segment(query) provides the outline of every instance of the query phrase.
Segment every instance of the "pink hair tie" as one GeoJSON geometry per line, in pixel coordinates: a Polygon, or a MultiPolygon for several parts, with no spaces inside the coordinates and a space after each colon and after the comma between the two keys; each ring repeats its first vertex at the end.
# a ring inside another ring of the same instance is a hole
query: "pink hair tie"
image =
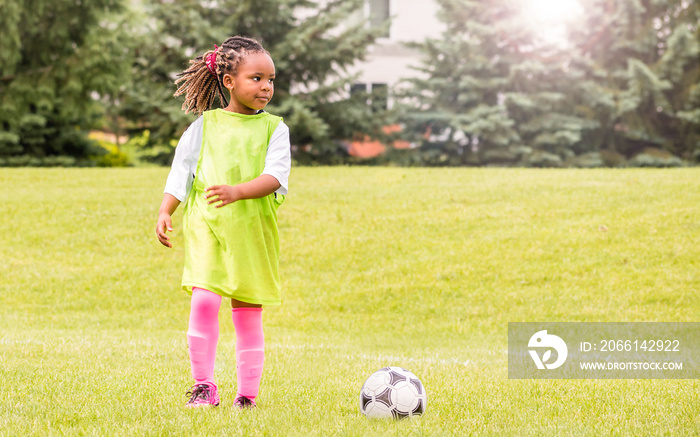
{"type": "Polygon", "coordinates": [[[216,51],[218,50],[218,46],[215,45],[215,51],[206,56],[205,62],[208,69],[211,73],[212,75],[217,76],[216,69],[216,55],[217,57],[216,51]]]}

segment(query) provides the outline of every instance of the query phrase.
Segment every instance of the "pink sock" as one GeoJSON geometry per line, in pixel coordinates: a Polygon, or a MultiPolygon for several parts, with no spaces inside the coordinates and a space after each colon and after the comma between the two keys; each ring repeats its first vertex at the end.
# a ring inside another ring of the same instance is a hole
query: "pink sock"
{"type": "Polygon", "coordinates": [[[192,294],[189,327],[187,334],[192,375],[197,384],[207,383],[216,387],[214,380],[214,366],[219,333],[218,315],[222,297],[207,290],[195,287],[192,294]]]}
{"type": "Polygon", "coordinates": [[[262,308],[234,308],[232,312],[237,341],[236,348],[238,396],[243,396],[252,400],[258,395],[264,360],[264,338],[262,320],[262,308]]]}

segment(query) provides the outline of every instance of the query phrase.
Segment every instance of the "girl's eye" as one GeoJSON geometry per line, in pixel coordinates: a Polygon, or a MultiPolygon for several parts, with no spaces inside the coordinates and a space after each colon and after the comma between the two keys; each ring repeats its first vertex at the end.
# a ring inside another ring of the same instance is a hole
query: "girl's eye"
{"type": "Polygon", "coordinates": [[[274,83],[274,80],[276,79],[273,78],[269,79],[270,84],[271,83],[274,83]]]}
{"type": "Polygon", "coordinates": [[[253,77],[253,80],[256,81],[260,81],[260,78],[258,77],[253,77]]]}

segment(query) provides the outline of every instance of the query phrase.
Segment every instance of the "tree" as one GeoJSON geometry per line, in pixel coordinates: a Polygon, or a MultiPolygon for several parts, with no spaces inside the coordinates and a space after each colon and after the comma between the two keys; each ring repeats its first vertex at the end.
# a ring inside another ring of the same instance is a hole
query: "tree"
{"type": "Polygon", "coordinates": [[[498,31],[487,25],[492,11],[482,3],[456,0],[440,0],[440,19],[447,25],[441,39],[429,39],[423,43],[411,44],[423,54],[422,66],[416,68],[424,77],[407,80],[408,85],[401,97],[404,103],[400,108],[402,121],[406,124],[410,139],[419,143],[420,147],[410,152],[414,164],[441,165],[479,164],[488,150],[507,150],[509,146],[518,144],[519,138],[511,120],[499,102],[499,92],[505,89],[508,82],[510,52],[497,57],[498,31]]]}
{"type": "Polygon", "coordinates": [[[194,118],[181,112],[182,100],[173,98],[175,74],[185,68],[189,59],[212,48],[230,36],[241,35],[257,38],[270,51],[277,70],[275,95],[268,111],[283,116],[290,127],[295,159],[305,161],[338,162],[344,152],[339,142],[356,134],[378,130],[382,120],[367,113],[363,100],[346,97],[345,89],[353,78],[346,72],[352,64],[363,57],[381,29],[368,29],[364,23],[348,23],[346,17],[361,7],[362,0],[324,2],[323,6],[307,0],[223,0],[216,2],[148,0],[142,4],[146,18],[142,23],[141,42],[136,48],[132,84],[118,96],[121,117],[133,121],[130,129],[134,132],[149,130],[149,146],[155,150],[154,159],[162,163],[169,162],[177,138],[194,118]]]}
{"type": "Polygon", "coordinates": [[[507,0],[493,0],[481,2],[462,0],[440,0],[440,17],[446,27],[441,39],[431,39],[415,46],[425,55],[420,70],[422,77],[409,80],[410,87],[405,94],[402,117],[419,148],[411,153],[417,161],[431,165],[498,164],[560,165],[570,148],[580,140],[582,131],[594,125],[577,114],[562,91],[567,77],[563,62],[558,59],[563,49],[538,39],[536,32],[526,24],[520,10],[507,0]]]}
{"type": "Polygon", "coordinates": [[[406,133],[419,147],[403,154],[410,161],[432,165],[488,164],[492,163],[546,166],[578,165],[575,156],[603,150],[621,153],[628,158],[651,146],[688,158],[699,156],[698,63],[698,9],[688,0],[583,0],[578,25],[568,27],[567,43],[547,41],[537,29],[530,26],[522,8],[507,0],[438,0],[446,30],[441,38],[415,45],[424,55],[420,77],[408,81],[409,89],[405,92],[401,119],[407,125],[406,133]]]}
{"type": "Polygon", "coordinates": [[[580,77],[577,87],[581,93],[589,96],[588,103],[600,127],[585,140],[595,147],[611,149],[630,156],[648,147],[660,148],[687,159],[700,159],[700,56],[698,21],[700,17],[700,8],[691,0],[581,0],[587,13],[586,25],[573,29],[571,37],[577,44],[578,53],[571,67],[580,77]]]}
{"type": "Polygon", "coordinates": [[[84,0],[80,2],[65,0],[28,0],[24,1],[5,1],[0,20],[3,31],[0,35],[0,61],[2,65],[0,81],[0,122],[3,128],[0,134],[0,165],[73,165],[85,160],[92,150],[91,144],[86,137],[86,130],[100,115],[100,106],[92,97],[93,93],[107,93],[116,87],[126,71],[122,61],[126,55],[123,50],[124,35],[109,26],[106,17],[122,9],[122,0],[84,0]]]}

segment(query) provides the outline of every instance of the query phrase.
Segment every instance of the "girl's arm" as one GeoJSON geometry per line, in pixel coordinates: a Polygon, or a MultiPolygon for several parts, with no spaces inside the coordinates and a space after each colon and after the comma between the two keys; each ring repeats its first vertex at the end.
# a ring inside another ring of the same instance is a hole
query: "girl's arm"
{"type": "Polygon", "coordinates": [[[181,202],[171,194],[165,193],[159,211],[159,215],[157,223],[156,233],[160,243],[167,247],[172,248],[172,244],[170,243],[169,238],[166,234],[167,230],[172,232],[172,224],[171,217],[181,202]]]}
{"type": "Polygon", "coordinates": [[[160,208],[156,231],[159,242],[167,247],[173,247],[165,233],[172,230],[171,216],[180,204],[180,199],[186,199],[191,188],[196,170],[198,158],[200,152],[202,139],[203,120],[201,116],[191,124],[183,134],[178,143],[169,175],[165,187],[163,200],[160,208]]]}
{"type": "Polygon", "coordinates": [[[273,176],[266,174],[262,175],[250,181],[233,186],[227,185],[217,185],[207,188],[205,198],[209,199],[208,204],[218,203],[215,207],[221,207],[239,200],[252,199],[264,197],[273,193],[281,186],[278,180],[273,176]]]}

